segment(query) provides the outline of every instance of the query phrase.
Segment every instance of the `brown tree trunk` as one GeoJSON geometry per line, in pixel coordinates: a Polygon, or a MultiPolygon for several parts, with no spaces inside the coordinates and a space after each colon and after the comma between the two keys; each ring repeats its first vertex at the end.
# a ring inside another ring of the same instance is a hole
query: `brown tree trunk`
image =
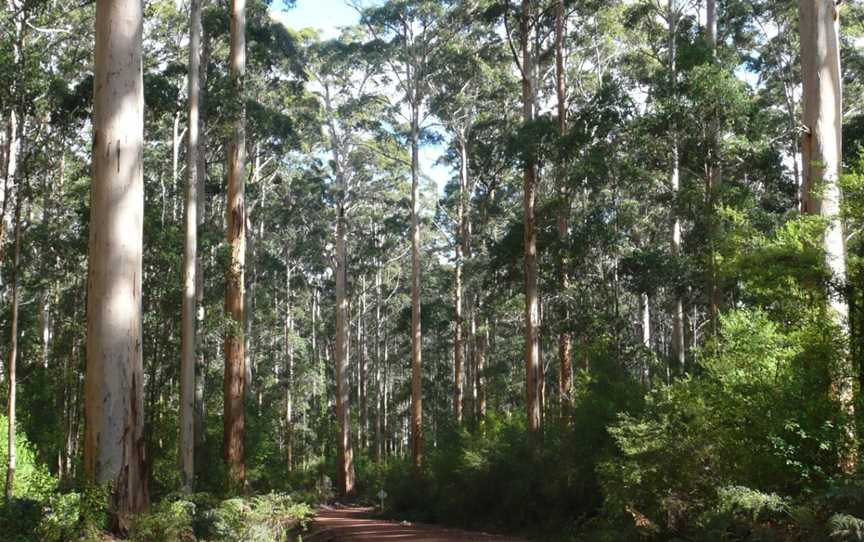
{"type": "Polygon", "coordinates": [[[190,29],[188,89],[188,125],[185,218],[185,245],[183,265],[184,270],[181,334],[180,407],[180,439],[179,446],[183,491],[191,492],[194,485],[194,435],[196,339],[197,252],[198,204],[198,187],[199,181],[197,173],[199,147],[199,102],[201,19],[201,0],[191,0],[190,11],[190,29]]]}
{"type": "MultiPolygon", "coordinates": [[[[536,164],[533,157],[525,157],[523,176],[524,256],[525,291],[525,349],[528,427],[531,432],[538,432],[541,428],[541,392],[539,334],[539,293],[538,286],[537,237],[535,227],[535,205],[537,186],[536,164]]],[[[533,12],[531,0],[522,0],[522,12],[520,22],[520,36],[522,60],[522,84],[523,122],[527,124],[534,121],[534,95],[533,83],[534,61],[530,43],[531,20],[533,12]]]]}
{"type": "MultiPolygon", "coordinates": [[[[673,360],[676,364],[675,370],[684,373],[686,352],[684,330],[684,315],[683,300],[680,294],[676,290],[673,301],[672,334],[672,345],[671,349],[673,360]]],[[[670,86],[675,100],[677,100],[677,28],[678,10],[676,0],[668,0],[667,16],[669,20],[669,34],[668,38],[669,58],[670,86]]],[[[671,160],[669,172],[670,185],[674,196],[677,198],[680,186],[679,144],[677,130],[677,125],[673,124],[670,130],[671,144],[671,160]]],[[[681,251],[681,225],[677,210],[672,209],[672,252],[673,256],[678,257],[681,251]]]]}
{"type": "MultiPolygon", "coordinates": [[[[336,231],[336,332],[335,365],[336,389],[336,412],[339,435],[337,448],[337,488],[340,495],[344,497],[354,492],[354,477],[353,454],[350,430],[350,396],[348,350],[349,316],[346,290],[347,274],[347,257],[346,228],[343,203],[339,203],[336,231]]],[[[344,188],[341,179],[339,184],[344,188]]]]}
{"type": "Polygon", "coordinates": [[[411,172],[412,176],[411,209],[412,276],[411,291],[412,310],[411,319],[411,367],[412,371],[411,384],[411,448],[413,465],[418,469],[423,463],[422,403],[422,387],[421,354],[422,350],[420,284],[421,277],[419,215],[419,140],[420,134],[418,104],[419,98],[416,94],[416,87],[414,98],[415,102],[412,113],[411,134],[411,172]]]}
{"type": "MultiPolygon", "coordinates": [[[[558,0],[556,7],[555,32],[556,90],[559,135],[563,137],[567,128],[567,116],[565,82],[564,44],[565,32],[565,9],[563,0],[558,0]]],[[[561,293],[564,294],[569,289],[569,279],[567,268],[566,250],[569,233],[569,218],[570,202],[569,191],[566,185],[566,163],[559,164],[558,190],[560,199],[557,220],[559,240],[558,270],[561,293]]],[[[562,305],[560,325],[566,326],[558,335],[559,371],[559,396],[564,403],[569,399],[572,386],[572,334],[565,328],[569,326],[570,314],[565,301],[562,305]]]]}
{"type": "Polygon", "coordinates": [[[231,253],[229,267],[226,274],[226,289],[225,304],[230,323],[224,339],[225,363],[224,388],[224,436],[223,451],[228,470],[229,481],[232,491],[242,491],[245,484],[244,440],[245,436],[245,359],[244,332],[245,318],[244,295],[246,228],[245,203],[245,172],[246,150],[245,123],[245,52],[246,0],[232,0],[231,8],[230,47],[230,75],[234,97],[233,139],[229,147],[228,173],[227,230],[226,238],[231,253]]]}
{"type": "Polygon", "coordinates": [[[458,238],[455,244],[455,255],[456,259],[455,272],[454,303],[455,308],[454,337],[454,374],[453,405],[454,417],[458,424],[462,422],[463,381],[462,377],[463,369],[463,282],[463,259],[465,255],[462,247],[467,244],[466,212],[465,205],[466,199],[468,167],[467,160],[467,149],[461,133],[458,138],[460,157],[460,176],[459,199],[457,207],[457,216],[458,238]]]}
{"type": "Polygon", "coordinates": [[[86,424],[84,463],[86,481],[96,485],[111,483],[112,493],[108,505],[113,530],[122,532],[128,529],[132,515],[145,509],[148,501],[144,435],[141,288],[143,241],[143,146],[144,104],[142,70],[143,7],[141,0],[97,0],[96,15],[92,173],[87,310],[87,363],[85,380],[86,424]]]}
{"type": "MultiPolygon", "coordinates": [[[[823,239],[826,266],[836,283],[845,285],[847,276],[845,234],[840,215],[841,191],[839,186],[842,149],[842,84],[840,64],[839,23],[839,4],[833,0],[800,0],[801,67],[803,80],[803,121],[806,131],[802,145],[804,209],[806,213],[822,216],[828,223],[823,239]]],[[[847,438],[839,461],[841,469],[848,474],[854,474],[858,463],[853,369],[846,355],[843,362],[833,375],[832,392],[846,418],[844,428],[847,438]]],[[[845,294],[828,290],[828,312],[835,325],[844,331],[848,330],[848,307],[845,294]]]]}

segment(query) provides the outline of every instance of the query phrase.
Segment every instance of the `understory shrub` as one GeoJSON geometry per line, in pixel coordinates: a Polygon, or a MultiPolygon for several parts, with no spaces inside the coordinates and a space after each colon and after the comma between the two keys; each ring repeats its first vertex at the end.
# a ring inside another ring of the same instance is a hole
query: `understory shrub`
{"type": "MultiPolygon", "coordinates": [[[[618,450],[598,467],[608,516],[636,526],[645,535],[664,539],[674,536],[695,537],[701,540],[788,540],[812,535],[814,540],[825,539],[833,530],[827,524],[830,511],[843,509],[837,496],[828,498],[829,491],[842,476],[837,464],[845,442],[843,431],[844,420],[828,390],[833,360],[843,355],[817,315],[803,315],[800,325],[783,329],[762,311],[734,311],[721,318],[721,335],[700,353],[700,374],[654,389],[648,396],[645,411],[637,416],[622,414],[610,430],[618,450]]],[[[843,531],[851,531],[852,523],[847,521],[843,531]]]]}
{"type": "Polygon", "coordinates": [[[364,461],[358,463],[358,485],[367,501],[379,502],[374,495],[382,488],[386,491],[385,514],[400,518],[511,532],[530,531],[547,539],[552,533],[573,532],[597,514],[602,504],[594,467],[614,445],[606,428],[620,412],[635,412],[640,409],[642,394],[638,385],[614,359],[601,348],[589,371],[577,374],[573,404],[560,410],[548,412],[542,434],[529,435],[522,415],[514,414],[506,417],[491,414],[472,432],[466,426],[440,428],[436,446],[427,450],[424,468],[417,472],[408,460],[391,459],[385,467],[364,461]]]}
{"type": "Polygon", "coordinates": [[[304,528],[313,515],[312,509],[306,504],[298,503],[288,496],[281,494],[269,494],[247,498],[235,498],[219,501],[208,494],[197,494],[189,496],[170,496],[136,519],[132,527],[129,538],[135,542],[193,542],[197,541],[218,542],[282,542],[288,540],[291,533],[304,528]]]}

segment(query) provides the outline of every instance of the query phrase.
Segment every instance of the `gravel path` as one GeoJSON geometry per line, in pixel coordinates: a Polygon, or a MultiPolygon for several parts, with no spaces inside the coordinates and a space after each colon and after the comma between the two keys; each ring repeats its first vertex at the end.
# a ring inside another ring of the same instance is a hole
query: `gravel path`
{"type": "Polygon", "coordinates": [[[374,509],[357,507],[321,507],[314,521],[311,535],[303,537],[304,542],[370,542],[375,541],[458,542],[472,541],[485,542],[524,542],[517,539],[491,535],[485,533],[464,531],[423,524],[382,520],[374,517],[374,509]]]}

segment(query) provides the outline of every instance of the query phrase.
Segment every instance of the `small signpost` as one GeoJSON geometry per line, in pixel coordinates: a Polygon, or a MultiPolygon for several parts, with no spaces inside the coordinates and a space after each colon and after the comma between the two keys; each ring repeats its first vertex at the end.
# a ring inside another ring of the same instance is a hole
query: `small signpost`
{"type": "Polygon", "coordinates": [[[380,505],[381,510],[383,510],[384,506],[384,500],[387,496],[387,495],[386,491],[382,488],[378,493],[377,495],[381,502],[380,505]]]}

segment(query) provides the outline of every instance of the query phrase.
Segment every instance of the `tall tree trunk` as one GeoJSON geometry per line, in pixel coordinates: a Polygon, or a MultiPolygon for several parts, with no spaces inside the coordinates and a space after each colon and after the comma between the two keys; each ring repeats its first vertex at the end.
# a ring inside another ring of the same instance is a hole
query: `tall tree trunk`
{"type": "MultiPolygon", "coordinates": [[[[533,157],[525,157],[523,176],[524,256],[525,292],[525,349],[528,429],[532,432],[539,432],[541,425],[541,388],[539,338],[539,300],[537,250],[537,237],[535,227],[535,205],[537,186],[536,164],[533,157]]],[[[530,43],[531,22],[533,11],[531,0],[522,0],[522,10],[520,22],[520,40],[522,60],[522,83],[523,123],[528,124],[534,121],[535,104],[533,83],[534,61],[530,43]]]]}
{"type": "Polygon", "coordinates": [[[229,483],[234,491],[243,490],[245,482],[244,438],[245,434],[245,356],[244,333],[245,315],[244,296],[246,232],[245,191],[246,138],[245,131],[245,54],[246,0],[232,0],[231,9],[230,44],[230,76],[235,100],[233,114],[233,138],[229,147],[227,217],[227,240],[231,255],[226,277],[226,289],[225,304],[230,323],[224,339],[225,363],[224,388],[224,434],[223,453],[229,472],[229,483]]]}
{"type": "MultiPolygon", "coordinates": [[[[674,293],[672,323],[672,345],[671,349],[673,360],[676,364],[675,370],[683,373],[685,366],[685,356],[686,352],[684,330],[684,316],[683,299],[677,289],[674,293]]],[[[669,53],[670,89],[673,96],[673,102],[677,101],[677,35],[678,13],[677,0],[668,0],[667,14],[669,27],[668,45],[669,53]]],[[[670,131],[671,142],[669,180],[673,196],[677,199],[680,188],[680,165],[677,123],[673,122],[670,131]]],[[[681,250],[681,225],[677,210],[672,208],[672,253],[674,257],[679,257],[681,250]]]]}
{"type": "Polygon", "coordinates": [[[422,401],[422,385],[421,356],[422,348],[420,284],[421,276],[419,215],[419,139],[420,135],[419,116],[419,98],[416,86],[420,83],[415,75],[411,125],[411,173],[412,179],[411,202],[411,228],[412,262],[411,301],[412,306],[411,323],[411,440],[412,463],[418,469],[423,463],[422,401]]]}
{"type": "Polygon", "coordinates": [[[366,278],[364,274],[361,278],[361,283],[358,320],[358,357],[360,373],[359,385],[360,391],[360,429],[361,437],[359,446],[366,451],[368,448],[368,421],[369,417],[368,402],[368,361],[369,357],[368,348],[366,337],[366,329],[364,325],[364,316],[366,312],[366,278]]]}
{"type": "Polygon", "coordinates": [[[23,192],[19,186],[16,198],[13,266],[11,280],[11,310],[10,341],[8,361],[7,434],[8,439],[7,458],[7,470],[5,484],[5,496],[7,500],[12,498],[17,458],[15,442],[16,428],[16,405],[18,338],[19,289],[18,288],[20,268],[21,228],[21,209],[23,192]]]}
{"type": "MultiPolygon", "coordinates": [[[[722,294],[718,281],[717,260],[716,256],[717,226],[716,203],[722,168],[721,161],[720,148],[722,137],[719,118],[715,117],[710,122],[711,151],[708,156],[706,193],[708,212],[708,243],[709,247],[708,276],[708,310],[711,329],[712,334],[716,335],[718,331],[718,320],[722,294]]],[[[706,39],[715,59],[717,55],[717,7],[716,0],[706,0],[706,39]]]]}
{"type": "Polygon", "coordinates": [[[199,114],[200,51],[201,31],[201,0],[190,0],[190,35],[188,73],[188,132],[186,161],[185,244],[183,267],[184,273],[182,311],[180,389],[180,440],[179,445],[183,491],[191,492],[194,486],[195,398],[196,328],[197,264],[198,192],[199,114]]]}
{"type": "MultiPolygon", "coordinates": [[[[823,239],[826,266],[831,272],[833,281],[843,286],[846,282],[846,250],[844,229],[840,216],[841,191],[839,186],[842,148],[842,84],[840,64],[839,25],[839,6],[834,0],[800,0],[801,65],[803,81],[803,120],[806,131],[802,145],[804,209],[806,213],[822,216],[828,223],[823,239]]],[[[858,464],[853,371],[847,356],[832,376],[832,392],[846,418],[844,428],[847,440],[840,458],[840,469],[849,474],[854,473],[858,464]]],[[[849,312],[845,294],[828,289],[828,315],[838,327],[847,332],[849,312]]]]}
{"type": "Polygon", "coordinates": [[[294,324],[291,299],[292,295],[291,283],[292,275],[292,268],[289,262],[287,247],[285,253],[286,290],[285,309],[285,325],[284,340],[287,363],[285,374],[285,406],[286,428],[286,465],[289,472],[293,471],[294,461],[294,417],[293,407],[294,399],[293,395],[294,383],[294,349],[293,340],[294,324]]]}
{"type": "MultiPolygon", "coordinates": [[[[382,356],[381,334],[382,322],[382,301],[383,295],[381,274],[382,274],[380,258],[376,261],[375,284],[375,360],[376,402],[375,425],[375,440],[376,438],[375,458],[376,462],[380,462],[383,457],[383,428],[382,423],[383,405],[382,405],[384,385],[382,370],[383,361],[382,356]]],[[[381,247],[376,235],[376,248],[380,249],[381,247]]]]}
{"type": "MultiPolygon", "coordinates": [[[[204,422],[205,414],[204,396],[207,360],[204,334],[200,332],[203,328],[205,319],[203,259],[199,251],[196,260],[196,285],[197,319],[196,348],[198,354],[196,364],[195,409],[195,425],[194,429],[195,447],[195,465],[200,471],[203,463],[205,438],[204,422]]],[[[206,149],[206,124],[203,112],[206,98],[206,87],[210,50],[209,35],[201,28],[201,52],[199,66],[198,117],[199,121],[198,138],[199,136],[196,172],[198,181],[197,214],[199,230],[206,222],[206,182],[207,172],[206,149]]],[[[203,11],[207,0],[199,0],[203,11]]]]}
{"type": "Polygon", "coordinates": [[[453,344],[454,352],[454,384],[452,401],[454,417],[457,422],[461,424],[463,416],[462,410],[463,382],[462,378],[463,366],[463,286],[462,282],[463,274],[463,247],[466,243],[467,239],[465,202],[466,198],[468,169],[467,158],[467,150],[463,134],[459,134],[458,139],[460,158],[460,173],[459,198],[457,208],[457,216],[458,238],[455,244],[455,256],[456,260],[455,271],[454,302],[455,309],[454,336],[453,344]]]}
{"type": "Polygon", "coordinates": [[[87,309],[87,363],[85,381],[86,413],[84,465],[87,482],[98,485],[111,483],[112,493],[108,505],[113,530],[122,532],[128,529],[132,515],[146,508],[148,499],[144,434],[141,290],[143,235],[143,145],[144,105],[142,67],[143,6],[141,0],[97,0],[96,15],[92,172],[87,309]]]}
{"type": "Polygon", "coordinates": [[[14,108],[9,111],[9,117],[7,125],[5,146],[4,153],[5,158],[4,163],[5,167],[4,176],[3,199],[2,206],[0,206],[0,263],[2,263],[3,258],[3,248],[5,237],[5,226],[9,200],[11,199],[11,192],[16,180],[19,148],[20,148],[18,117],[16,110],[14,108]]]}
{"type": "Polygon", "coordinates": [[[352,494],[354,490],[354,477],[353,454],[350,430],[350,394],[348,352],[349,316],[346,290],[347,274],[347,255],[346,228],[344,212],[344,203],[339,203],[336,230],[336,335],[335,362],[336,392],[336,411],[339,434],[337,457],[337,488],[340,495],[345,496],[352,494]]]}
{"type": "Polygon", "coordinates": [[[478,422],[482,424],[486,416],[487,405],[486,401],[485,380],[484,374],[485,368],[486,354],[489,344],[489,323],[485,320],[482,331],[482,336],[479,340],[474,351],[475,365],[476,369],[474,374],[475,378],[475,387],[477,391],[477,412],[478,422]]]}
{"type": "MultiPolygon", "coordinates": [[[[566,185],[566,163],[562,160],[558,167],[558,187],[559,205],[557,223],[559,242],[558,264],[559,286],[563,295],[569,289],[569,279],[567,268],[566,250],[569,233],[569,218],[570,202],[569,191],[566,185]]],[[[564,43],[565,35],[565,9],[563,0],[558,0],[556,7],[555,32],[556,90],[559,135],[563,138],[567,128],[567,115],[565,81],[564,43]]],[[[565,301],[562,305],[560,324],[566,328],[558,333],[559,361],[559,397],[566,402],[570,396],[572,385],[572,334],[567,330],[570,318],[569,310],[565,301]]]]}
{"type": "MultiPolygon", "coordinates": [[[[642,336],[642,343],[646,351],[650,351],[652,346],[650,307],[650,299],[648,293],[642,293],[640,296],[641,318],[642,336]]],[[[646,361],[642,369],[642,379],[644,386],[650,382],[650,369],[646,357],[646,361]]]]}

